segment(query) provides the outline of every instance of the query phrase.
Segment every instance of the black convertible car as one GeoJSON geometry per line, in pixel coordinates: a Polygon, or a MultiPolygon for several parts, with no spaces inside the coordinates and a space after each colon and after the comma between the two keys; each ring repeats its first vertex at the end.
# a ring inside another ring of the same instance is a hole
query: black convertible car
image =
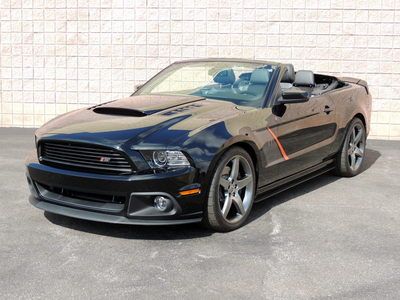
{"type": "Polygon", "coordinates": [[[249,216],[253,203],[329,170],[341,176],[353,176],[359,173],[364,159],[366,140],[370,125],[371,98],[366,81],[353,78],[338,78],[305,70],[295,71],[292,65],[272,62],[229,59],[209,59],[177,62],[163,70],[139,88],[129,97],[70,112],[56,118],[37,130],[35,138],[37,150],[27,158],[27,178],[31,192],[30,202],[36,207],[54,213],[84,219],[111,223],[156,225],[201,222],[218,231],[228,231],[240,227],[249,216]]]}

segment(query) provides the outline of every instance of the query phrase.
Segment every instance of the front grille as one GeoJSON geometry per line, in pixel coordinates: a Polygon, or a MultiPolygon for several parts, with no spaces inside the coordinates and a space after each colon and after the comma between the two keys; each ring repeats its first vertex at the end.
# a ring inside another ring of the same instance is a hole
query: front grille
{"type": "Polygon", "coordinates": [[[43,141],[39,143],[39,159],[41,163],[66,169],[90,172],[104,174],[114,174],[119,175],[133,173],[133,167],[127,157],[126,157],[121,153],[113,149],[96,145],[71,142],[43,141]]]}

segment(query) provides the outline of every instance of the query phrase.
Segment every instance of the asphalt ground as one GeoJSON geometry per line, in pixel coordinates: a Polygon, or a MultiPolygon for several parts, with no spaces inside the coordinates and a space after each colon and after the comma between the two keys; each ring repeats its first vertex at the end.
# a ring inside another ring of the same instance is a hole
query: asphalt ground
{"type": "Polygon", "coordinates": [[[0,128],[0,298],[111,298],[125,296],[139,298],[241,298],[308,299],[313,298],[400,299],[400,141],[368,141],[365,169],[359,176],[352,178],[339,178],[328,174],[319,177],[255,205],[249,223],[239,230],[224,234],[211,232],[197,225],[162,227],[122,226],[86,221],[45,213],[31,206],[28,201],[28,189],[25,177],[24,157],[33,147],[33,129],[0,128]]]}

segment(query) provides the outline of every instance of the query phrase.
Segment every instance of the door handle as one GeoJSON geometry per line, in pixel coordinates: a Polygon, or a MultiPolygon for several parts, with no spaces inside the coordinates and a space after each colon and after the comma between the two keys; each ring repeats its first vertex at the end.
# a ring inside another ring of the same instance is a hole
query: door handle
{"type": "Polygon", "coordinates": [[[333,111],[333,109],[327,105],[326,104],[323,111],[327,114],[328,114],[333,111]]]}

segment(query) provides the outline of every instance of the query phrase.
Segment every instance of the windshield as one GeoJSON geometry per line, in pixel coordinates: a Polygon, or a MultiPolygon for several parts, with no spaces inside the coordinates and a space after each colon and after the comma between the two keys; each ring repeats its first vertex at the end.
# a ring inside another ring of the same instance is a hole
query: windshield
{"type": "Polygon", "coordinates": [[[179,63],[171,65],[145,84],[135,95],[167,94],[170,95],[190,95],[201,96],[206,98],[223,100],[232,102],[238,105],[257,107],[262,106],[266,91],[269,86],[273,74],[276,69],[276,65],[257,63],[226,61],[202,61],[198,62],[179,63]]]}

